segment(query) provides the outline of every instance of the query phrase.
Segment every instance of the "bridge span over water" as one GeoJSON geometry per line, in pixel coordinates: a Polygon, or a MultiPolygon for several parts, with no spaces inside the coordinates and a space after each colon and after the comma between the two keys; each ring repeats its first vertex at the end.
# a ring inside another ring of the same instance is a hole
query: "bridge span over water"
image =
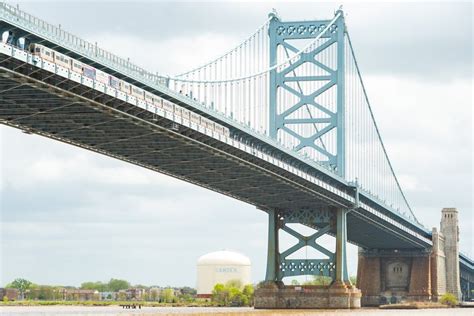
{"type": "Polygon", "coordinates": [[[267,285],[257,296],[259,307],[321,307],[325,306],[356,307],[360,304],[360,291],[350,283],[346,263],[346,242],[360,246],[358,283],[367,304],[378,304],[390,299],[435,299],[447,291],[469,299],[474,279],[474,261],[460,253],[457,239],[457,211],[444,209],[441,231],[431,231],[418,222],[401,188],[386,152],[375,121],[345,25],[343,12],[339,10],[330,20],[284,22],[275,13],[245,41],[222,56],[200,67],[174,77],[154,74],[40,19],[7,4],[0,4],[0,30],[4,40],[0,46],[0,121],[4,124],[118,159],[181,179],[254,205],[269,214],[267,285]],[[329,275],[334,281],[330,288],[304,294],[280,284],[283,278],[297,275],[329,275]],[[322,253],[323,258],[295,259],[290,256],[307,245],[322,253]],[[297,238],[299,242],[288,249],[280,249],[278,242],[281,229],[297,238]],[[336,237],[336,252],[330,252],[316,240],[326,233],[336,237]],[[300,223],[317,230],[312,236],[304,236],[286,224],[300,223]],[[399,282],[390,288],[393,277],[399,282]],[[316,305],[314,297],[321,297],[316,305]]]}

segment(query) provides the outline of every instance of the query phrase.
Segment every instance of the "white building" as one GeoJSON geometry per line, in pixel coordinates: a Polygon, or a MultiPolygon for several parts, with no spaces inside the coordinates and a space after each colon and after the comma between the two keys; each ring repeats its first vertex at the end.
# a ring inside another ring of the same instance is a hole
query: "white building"
{"type": "Polygon", "coordinates": [[[210,297],[215,284],[220,283],[224,284],[231,280],[239,280],[244,285],[252,283],[251,276],[251,263],[248,257],[238,252],[223,250],[209,253],[200,257],[197,262],[197,296],[203,298],[210,297]]]}

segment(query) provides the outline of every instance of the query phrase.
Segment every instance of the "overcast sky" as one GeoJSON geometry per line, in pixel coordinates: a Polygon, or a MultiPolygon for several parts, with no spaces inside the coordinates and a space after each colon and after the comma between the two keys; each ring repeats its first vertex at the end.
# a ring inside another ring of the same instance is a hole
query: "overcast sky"
{"type": "MultiPolygon", "coordinates": [[[[267,216],[253,207],[221,195],[157,173],[34,135],[28,135],[2,125],[1,132],[1,234],[0,286],[19,276],[37,283],[79,285],[82,281],[124,278],[135,284],[195,286],[195,263],[200,255],[225,248],[237,250],[249,256],[253,265],[253,279],[256,283],[265,277],[267,216]]],[[[472,83],[472,4],[467,2],[454,3],[388,3],[344,4],[346,21],[371,102],[392,163],[418,219],[427,227],[438,226],[442,207],[458,207],[461,227],[461,250],[474,256],[472,201],[473,192],[472,83]]],[[[320,3],[211,3],[103,2],[99,3],[63,1],[59,3],[21,2],[21,8],[81,37],[150,69],[165,74],[179,73],[219,55],[238,43],[264,22],[273,7],[284,20],[330,19],[338,6],[320,3]]],[[[351,246],[349,256],[351,275],[356,273],[356,248],[351,246]]]]}

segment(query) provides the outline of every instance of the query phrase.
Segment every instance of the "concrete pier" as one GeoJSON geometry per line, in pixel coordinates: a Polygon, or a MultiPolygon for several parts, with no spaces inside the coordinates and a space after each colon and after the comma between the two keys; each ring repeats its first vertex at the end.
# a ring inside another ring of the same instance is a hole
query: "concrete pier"
{"type": "Polygon", "coordinates": [[[361,291],[352,286],[340,285],[335,284],[328,286],[278,286],[276,283],[272,284],[267,283],[264,287],[257,289],[255,293],[255,309],[284,309],[288,308],[301,309],[340,309],[361,308],[361,291]]]}

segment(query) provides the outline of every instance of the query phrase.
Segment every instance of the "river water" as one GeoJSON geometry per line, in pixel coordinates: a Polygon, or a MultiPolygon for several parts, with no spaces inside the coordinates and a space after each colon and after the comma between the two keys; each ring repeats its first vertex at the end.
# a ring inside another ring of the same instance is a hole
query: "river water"
{"type": "Polygon", "coordinates": [[[9,315],[54,316],[64,315],[71,316],[82,316],[86,315],[90,316],[131,315],[146,315],[144,316],[156,315],[161,316],[166,315],[170,315],[174,316],[179,315],[204,316],[204,315],[219,316],[287,316],[291,315],[298,316],[337,316],[341,315],[368,316],[406,316],[410,315],[439,316],[474,316],[474,308],[440,309],[408,310],[388,310],[370,309],[348,310],[255,310],[252,308],[208,308],[200,307],[196,308],[188,307],[144,307],[139,310],[129,310],[116,306],[97,307],[75,306],[2,306],[0,309],[0,315],[5,316],[9,315]]]}

